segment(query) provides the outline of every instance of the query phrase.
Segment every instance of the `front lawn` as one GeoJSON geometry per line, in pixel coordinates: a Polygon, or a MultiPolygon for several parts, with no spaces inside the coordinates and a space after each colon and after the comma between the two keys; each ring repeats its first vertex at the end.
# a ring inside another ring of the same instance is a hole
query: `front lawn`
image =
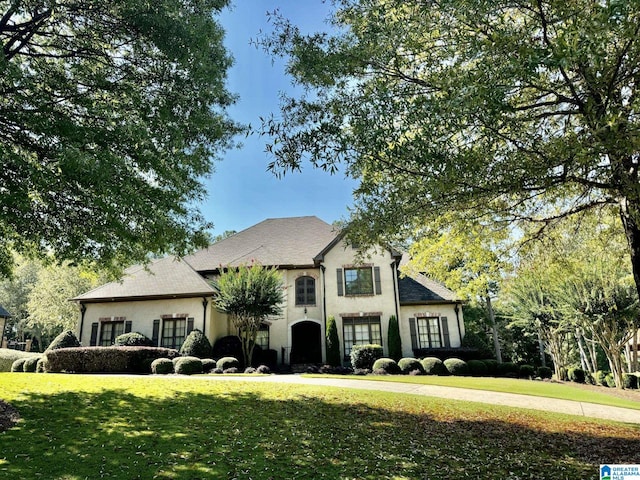
{"type": "Polygon", "coordinates": [[[640,447],[640,427],[588,419],[410,395],[294,385],[219,381],[212,379],[175,377],[135,377],[0,373],[0,396],[17,408],[23,418],[16,426],[0,434],[0,478],[94,479],[98,478],[201,479],[207,478],[268,479],[305,478],[372,479],[544,478],[584,479],[597,477],[599,463],[636,464],[640,447]]]}
{"type": "MultiPolygon", "coordinates": [[[[599,404],[640,410],[640,390],[625,390],[626,398],[617,396],[615,389],[601,387],[586,389],[575,384],[544,381],[538,381],[519,379],[483,377],[444,376],[423,375],[419,376],[403,375],[368,375],[364,376],[352,375],[348,376],[338,375],[330,375],[335,378],[379,381],[432,385],[521,394],[599,404]]],[[[327,379],[328,375],[313,374],[307,376],[327,379]]]]}

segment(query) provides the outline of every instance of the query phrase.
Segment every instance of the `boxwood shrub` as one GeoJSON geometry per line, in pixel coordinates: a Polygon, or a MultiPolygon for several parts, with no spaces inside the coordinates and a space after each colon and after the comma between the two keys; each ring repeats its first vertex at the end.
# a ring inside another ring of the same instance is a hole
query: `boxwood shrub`
{"type": "Polygon", "coordinates": [[[424,369],[420,361],[415,358],[410,357],[401,358],[398,362],[398,366],[403,374],[409,374],[414,371],[418,371],[420,374],[424,373],[424,369]]]}
{"type": "Polygon", "coordinates": [[[379,373],[383,372],[387,374],[397,374],[401,373],[400,367],[398,365],[393,359],[389,358],[378,358],[373,364],[372,369],[374,373],[379,373]]]}
{"type": "Polygon", "coordinates": [[[271,369],[266,365],[261,365],[256,369],[256,373],[261,374],[271,374],[271,369]]]}
{"type": "Polygon", "coordinates": [[[375,361],[383,357],[383,349],[381,345],[371,344],[366,344],[364,345],[353,345],[350,356],[352,367],[355,369],[371,369],[375,361]]]}
{"type": "Polygon", "coordinates": [[[608,386],[606,383],[605,379],[607,375],[609,372],[608,371],[598,370],[595,374],[595,381],[597,385],[608,386]]]}
{"type": "Polygon", "coordinates": [[[42,373],[46,372],[46,357],[42,356],[38,358],[38,361],[36,367],[36,373],[42,373]]]}
{"type": "Polygon", "coordinates": [[[616,388],[615,379],[612,373],[608,373],[605,377],[604,382],[606,385],[607,386],[611,388],[616,388]]]}
{"type": "Polygon", "coordinates": [[[52,350],[45,353],[46,361],[46,372],[53,372],[100,373],[148,373],[151,368],[151,363],[158,358],[175,358],[178,354],[177,350],[158,347],[79,347],[52,350]]]}
{"type": "Polygon", "coordinates": [[[28,357],[22,357],[24,358],[19,358],[15,360],[11,366],[11,372],[23,372],[24,370],[24,364],[26,361],[28,357]]]}
{"type": "Polygon", "coordinates": [[[468,365],[465,361],[458,358],[448,358],[443,362],[446,369],[451,375],[460,376],[464,376],[469,374],[469,369],[468,365]]]}
{"type": "Polygon", "coordinates": [[[485,362],[481,360],[469,360],[467,363],[469,370],[470,374],[475,377],[483,377],[488,375],[488,368],[485,362]]]}
{"type": "Polygon", "coordinates": [[[152,340],[147,337],[141,333],[137,332],[132,332],[118,335],[114,341],[114,346],[148,346],[150,347],[155,346],[152,340]]]}
{"type": "Polygon", "coordinates": [[[536,372],[537,376],[543,379],[550,379],[552,378],[553,372],[551,368],[546,366],[542,366],[537,368],[536,372]]]}
{"type": "Polygon", "coordinates": [[[23,371],[26,372],[31,373],[35,373],[37,368],[38,361],[39,361],[41,357],[39,356],[36,356],[32,357],[26,358],[23,364],[23,371]]]}
{"type": "Polygon", "coordinates": [[[622,378],[623,376],[623,384],[625,389],[638,389],[638,376],[635,375],[637,374],[631,373],[623,373],[622,378]]]}
{"type": "Polygon", "coordinates": [[[580,368],[569,368],[568,371],[568,379],[573,382],[582,384],[585,383],[585,371],[580,368]]]}
{"type": "Polygon", "coordinates": [[[12,365],[17,359],[22,358],[28,358],[34,356],[38,356],[37,353],[24,352],[19,350],[7,349],[0,349],[0,372],[10,372],[12,365]]]}
{"type": "Polygon", "coordinates": [[[201,360],[202,361],[203,373],[209,373],[216,368],[217,362],[214,360],[210,358],[206,358],[201,360]]]}
{"type": "Polygon", "coordinates": [[[46,352],[59,349],[80,347],[81,345],[78,339],[73,331],[68,330],[59,334],[49,345],[45,351],[46,352]]]}
{"type": "Polygon", "coordinates": [[[519,377],[522,378],[533,378],[535,375],[535,369],[532,365],[526,364],[524,364],[519,366],[519,377]]]}
{"type": "Polygon", "coordinates": [[[180,349],[180,354],[183,356],[191,356],[201,358],[207,358],[211,356],[212,352],[212,348],[211,344],[203,332],[197,329],[193,329],[186,338],[180,349]]]}
{"type": "Polygon", "coordinates": [[[490,376],[497,376],[498,367],[498,363],[497,360],[493,359],[487,359],[483,360],[487,368],[487,375],[490,376]]]}
{"type": "Polygon", "coordinates": [[[154,360],[151,364],[151,372],[154,374],[162,375],[174,373],[174,366],[172,360],[167,358],[159,358],[154,360]]]}
{"type": "Polygon", "coordinates": [[[504,362],[497,365],[497,375],[501,377],[517,378],[519,375],[519,367],[515,363],[509,362],[504,362]]]}
{"type": "Polygon", "coordinates": [[[448,375],[448,372],[442,361],[438,358],[434,357],[427,357],[421,360],[421,364],[424,370],[425,374],[430,375],[448,375]]]}
{"type": "Polygon", "coordinates": [[[224,371],[231,368],[240,368],[240,362],[234,357],[223,357],[218,360],[216,364],[216,368],[222,369],[224,371]]]}
{"type": "Polygon", "coordinates": [[[185,375],[189,375],[201,373],[203,372],[202,360],[197,357],[191,356],[186,356],[184,357],[179,357],[174,363],[174,370],[176,374],[185,375]]]}

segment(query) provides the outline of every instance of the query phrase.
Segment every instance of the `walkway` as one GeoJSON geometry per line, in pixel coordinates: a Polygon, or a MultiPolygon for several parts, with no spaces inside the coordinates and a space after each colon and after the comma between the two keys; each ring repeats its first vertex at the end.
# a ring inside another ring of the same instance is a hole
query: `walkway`
{"type": "Polygon", "coordinates": [[[350,388],[354,389],[383,391],[419,395],[514,407],[581,416],[630,423],[640,424],[640,410],[636,410],[590,403],[525,395],[450,387],[378,381],[334,378],[322,378],[292,375],[237,376],[229,375],[217,375],[196,378],[226,381],[282,383],[350,388]]]}

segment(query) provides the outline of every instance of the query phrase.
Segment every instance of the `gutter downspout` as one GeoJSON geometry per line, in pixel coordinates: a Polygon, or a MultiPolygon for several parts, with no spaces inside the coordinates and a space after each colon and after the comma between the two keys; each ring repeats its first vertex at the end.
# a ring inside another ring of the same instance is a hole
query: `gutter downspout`
{"type": "Polygon", "coordinates": [[[457,301],[454,306],[454,311],[456,316],[456,320],[459,333],[460,343],[460,347],[462,347],[462,343],[463,339],[462,334],[460,320],[459,315],[460,309],[459,305],[460,305],[457,301]]]}
{"type": "Polygon", "coordinates": [[[207,336],[206,335],[206,314],[207,310],[208,300],[206,297],[201,297],[203,298],[202,302],[203,308],[203,330],[202,328],[203,335],[207,336]]]}
{"type": "MultiPolygon", "coordinates": [[[[324,265],[320,265],[320,268],[322,276],[322,290],[323,288],[322,297],[323,295],[322,304],[323,330],[324,337],[326,342],[327,322],[326,303],[326,289],[325,274],[326,268],[324,265]]],[[[325,345],[325,352],[321,352],[325,362],[326,362],[326,344],[325,345]]]]}
{"type": "Polygon", "coordinates": [[[87,308],[85,304],[80,302],[80,306],[81,318],[79,332],[79,337],[80,341],[82,341],[83,327],[87,308]]]}

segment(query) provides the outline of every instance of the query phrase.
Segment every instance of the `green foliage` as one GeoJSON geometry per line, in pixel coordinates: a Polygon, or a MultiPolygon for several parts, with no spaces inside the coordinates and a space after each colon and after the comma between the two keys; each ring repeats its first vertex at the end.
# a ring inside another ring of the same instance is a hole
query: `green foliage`
{"type": "Polygon", "coordinates": [[[447,358],[443,363],[449,374],[456,376],[464,376],[469,374],[469,368],[466,362],[460,359],[456,358],[447,358]]]}
{"type": "Polygon", "coordinates": [[[509,362],[505,362],[497,365],[497,375],[503,377],[508,377],[517,378],[519,374],[519,367],[515,363],[509,362]]]}
{"type": "Polygon", "coordinates": [[[37,367],[38,363],[42,357],[40,356],[34,356],[32,357],[26,358],[23,364],[23,371],[29,373],[34,373],[37,371],[37,367]]]}
{"type": "MultiPolygon", "coordinates": [[[[461,346],[465,348],[470,348],[478,350],[479,354],[481,358],[490,358],[494,356],[492,349],[489,345],[485,335],[476,333],[472,331],[467,330],[463,338],[462,344],[461,346]]],[[[467,318],[465,315],[465,328],[467,318]]]]}
{"type": "Polygon", "coordinates": [[[254,262],[252,265],[235,268],[229,268],[219,277],[214,286],[217,292],[216,307],[229,316],[242,344],[242,351],[245,365],[250,366],[258,330],[265,319],[280,314],[281,309],[280,305],[283,301],[282,278],[277,268],[273,267],[268,268],[254,262]]]}
{"type": "Polygon", "coordinates": [[[351,365],[353,369],[371,369],[374,362],[378,359],[382,358],[383,354],[383,349],[381,345],[369,344],[362,345],[355,345],[352,347],[350,355],[351,365]]]}
{"type": "Polygon", "coordinates": [[[402,346],[399,328],[399,324],[397,319],[395,315],[391,315],[389,319],[388,330],[388,341],[389,357],[397,361],[401,360],[402,354],[402,346]]]}
{"type": "Polygon", "coordinates": [[[232,357],[224,357],[217,360],[216,368],[218,368],[224,371],[230,368],[238,368],[240,367],[240,363],[236,358],[232,357]]]}
{"type": "Polygon", "coordinates": [[[45,353],[45,366],[46,372],[105,373],[149,373],[153,360],[160,358],[174,358],[178,356],[178,352],[172,349],[157,347],[113,347],[88,347],[66,348],[51,350],[45,353]]]}
{"type": "Polygon", "coordinates": [[[180,349],[180,356],[192,356],[200,358],[206,358],[211,356],[212,350],[211,344],[205,335],[199,329],[193,329],[186,338],[180,349]]]}
{"type": "Polygon", "coordinates": [[[342,362],[340,352],[340,344],[335,317],[331,315],[327,318],[326,341],[326,356],[327,364],[334,367],[340,366],[342,362]]]}
{"type": "Polygon", "coordinates": [[[23,372],[24,370],[24,365],[26,361],[29,358],[18,358],[12,363],[10,371],[13,372],[23,372]]]}
{"type": "Polygon", "coordinates": [[[423,368],[426,375],[448,375],[448,371],[441,359],[434,357],[427,357],[421,360],[421,364],[423,368]]]}
{"type": "Polygon", "coordinates": [[[603,385],[605,385],[608,387],[612,388],[616,388],[616,383],[614,375],[610,372],[605,376],[603,385]]]}
{"type": "Polygon", "coordinates": [[[611,372],[601,370],[597,370],[595,374],[595,381],[597,385],[607,386],[606,381],[606,376],[611,372]]]}
{"type": "Polygon", "coordinates": [[[22,358],[27,358],[38,355],[37,354],[10,349],[0,349],[0,372],[10,372],[12,365],[17,359],[22,358]]]}
{"type": "Polygon", "coordinates": [[[398,362],[398,366],[403,374],[408,374],[412,372],[417,370],[421,373],[424,373],[424,369],[420,361],[414,358],[407,357],[401,358],[398,362]]]}
{"type": "Polygon", "coordinates": [[[117,336],[114,341],[114,346],[154,346],[153,341],[141,333],[137,332],[131,332],[117,336]]]}
{"type": "Polygon", "coordinates": [[[638,377],[636,374],[632,373],[626,373],[624,374],[623,375],[623,387],[626,389],[638,389],[639,381],[638,377]]]}
{"type": "Polygon", "coordinates": [[[489,359],[485,359],[487,360],[483,360],[487,369],[487,374],[490,376],[496,376],[498,372],[498,364],[497,360],[489,359]]]}
{"type": "Polygon", "coordinates": [[[378,358],[373,364],[371,368],[374,374],[384,372],[384,374],[397,374],[401,373],[400,368],[394,359],[388,358],[378,358]]]}
{"type": "Polygon", "coordinates": [[[538,367],[536,372],[538,377],[539,377],[543,379],[551,379],[552,377],[552,369],[548,367],[546,367],[540,366],[542,367],[538,367]]]}
{"type": "Polygon", "coordinates": [[[526,364],[524,364],[519,366],[519,377],[522,378],[532,378],[535,376],[536,370],[534,366],[526,364]]]}
{"type": "Polygon", "coordinates": [[[580,368],[570,368],[567,373],[568,375],[568,379],[573,382],[580,383],[585,383],[585,371],[580,368]]]}
{"type": "Polygon", "coordinates": [[[484,361],[480,360],[468,360],[467,363],[469,370],[469,372],[472,376],[479,377],[487,376],[489,371],[487,365],[484,361]]]}
{"type": "Polygon", "coordinates": [[[45,352],[48,352],[53,350],[69,348],[80,347],[80,343],[74,332],[70,330],[67,330],[57,335],[47,348],[45,352]]]}
{"type": "Polygon", "coordinates": [[[225,110],[234,100],[223,85],[231,60],[223,45],[223,31],[213,18],[227,2],[223,0],[168,2],[108,2],[89,0],[81,2],[32,5],[24,2],[3,2],[0,7],[0,42],[4,47],[0,78],[0,96],[3,100],[0,131],[11,132],[0,139],[0,154],[4,175],[0,234],[5,241],[0,248],[0,272],[6,273],[10,267],[9,243],[22,252],[54,253],[57,259],[90,260],[99,259],[106,265],[145,260],[149,252],[163,254],[170,250],[179,254],[206,243],[204,231],[208,226],[196,206],[206,193],[201,179],[212,172],[214,159],[239,129],[226,117],[225,110]]]}
{"type": "Polygon", "coordinates": [[[43,356],[38,359],[38,361],[36,367],[36,373],[44,373],[47,371],[47,367],[46,358],[47,357],[43,356]]]}
{"type": "Polygon", "coordinates": [[[209,373],[216,368],[217,364],[218,363],[214,360],[209,358],[205,358],[200,361],[202,361],[202,365],[203,373],[209,373]]]}
{"type": "Polygon", "coordinates": [[[166,358],[156,358],[151,364],[151,371],[153,374],[164,375],[174,373],[174,369],[173,360],[166,358]]]}
{"type": "Polygon", "coordinates": [[[203,372],[203,367],[202,362],[199,357],[187,356],[185,357],[178,357],[174,363],[174,369],[176,374],[185,375],[189,375],[201,373],[203,372]]]}

